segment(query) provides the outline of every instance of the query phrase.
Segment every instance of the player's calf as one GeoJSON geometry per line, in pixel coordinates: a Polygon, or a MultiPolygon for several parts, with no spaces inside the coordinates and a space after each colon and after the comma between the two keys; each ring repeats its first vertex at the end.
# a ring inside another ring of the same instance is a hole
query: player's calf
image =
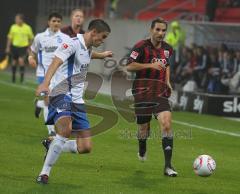
{"type": "Polygon", "coordinates": [[[138,157],[140,161],[145,161],[146,159],[146,150],[147,146],[146,144],[148,136],[149,138],[150,131],[149,127],[149,123],[145,123],[147,124],[140,124],[139,127],[138,135],[137,139],[138,137],[139,148],[138,157]]]}

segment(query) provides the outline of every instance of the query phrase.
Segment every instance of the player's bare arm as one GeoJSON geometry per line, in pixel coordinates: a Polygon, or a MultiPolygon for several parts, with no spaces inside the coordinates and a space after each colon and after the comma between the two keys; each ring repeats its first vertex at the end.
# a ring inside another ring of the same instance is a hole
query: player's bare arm
{"type": "Polygon", "coordinates": [[[39,96],[41,92],[45,92],[49,93],[49,85],[52,78],[58,68],[63,62],[60,58],[56,57],[55,57],[49,67],[45,76],[45,78],[42,84],[39,85],[36,91],[36,96],[39,96]]]}
{"type": "Polygon", "coordinates": [[[166,81],[168,86],[171,90],[172,91],[173,90],[171,85],[170,78],[170,66],[167,66],[166,69],[166,81]]]}
{"type": "Polygon", "coordinates": [[[36,68],[37,66],[36,57],[36,53],[35,53],[31,50],[30,49],[28,59],[28,63],[29,63],[31,67],[36,68]]]}
{"type": "Polygon", "coordinates": [[[9,38],[7,38],[7,42],[5,51],[7,55],[8,54],[10,53],[10,49],[12,42],[13,41],[9,38]]]}
{"type": "Polygon", "coordinates": [[[159,70],[163,69],[164,67],[163,68],[160,62],[149,63],[145,63],[144,65],[140,63],[135,62],[131,62],[133,63],[128,64],[126,68],[128,72],[129,71],[132,72],[141,70],[149,68],[151,68],[159,70]]]}
{"type": "Polygon", "coordinates": [[[92,51],[92,54],[91,59],[103,59],[107,57],[112,57],[113,56],[113,52],[112,51],[108,51],[100,52],[92,51]]]}

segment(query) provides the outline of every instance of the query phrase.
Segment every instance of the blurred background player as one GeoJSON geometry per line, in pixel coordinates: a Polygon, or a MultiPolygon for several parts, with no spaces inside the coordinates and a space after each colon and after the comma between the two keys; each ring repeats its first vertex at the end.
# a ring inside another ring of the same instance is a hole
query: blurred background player
{"type": "MultiPolygon", "coordinates": [[[[83,29],[83,25],[85,20],[84,13],[82,9],[73,9],[70,16],[71,21],[71,25],[67,26],[66,26],[62,28],[61,29],[62,32],[68,35],[72,38],[77,36],[77,34],[84,34],[85,32],[83,29]]],[[[111,51],[107,51],[101,52],[92,51],[92,55],[91,58],[94,59],[103,59],[107,57],[112,57],[113,53],[111,51]]]]}
{"type": "Polygon", "coordinates": [[[173,55],[171,58],[172,61],[169,63],[173,66],[171,66],[171,71],[172,75],[174,73],[176,69],[176,65],[179,64],[180,58],[181,53],[180,53],[185,44],[185,39],[186,39],[185,35],[185,31],[182,28],[179,22],[177,21],[172,21],[170,27],[171,27],[166,36],[166,42],[173,47],[173,55]]]}
{"type": "Polygon", "coordinates": [[[153,114],[158,121],[162,132],[162,144],[165,160],[164,175],[172,177],[177,176],[177,173],[172,166],[171,162],[173,145],[173,133],[171,127],[171,108],[168,99],[172,89],[170,82],[170,67],[169,60],[172,55],[173,50],[170,45],[163,41],[167,30],[167,22],[161,18],[154,19],[151,24],[150,34],[151,34],[150,38],[139,42],[133,48],[128,61],[127,70],[129,71],[136,72],[136,77],[133,83],[132,92],[134,96],[135,106],[135,111],[139,132],[138,130],[139,151],[138,156],[141,161],[146,160],[146,142],[150,132],[150,122],[153,114]]]}
{"type": "Polygon", "coordinates": [[[50,97],[49,114],[47,123],[51,124],[55,124],[58,133],[51,143],[41,172],[37,178],[37,183],[46,184],[48,183],[48,178],[52,167],[62,152],[85,153],[89,153],[91,150],[91,135],[89,123],[85,109],[83,99],[82,99],[84,87],[84,82],[86,78],[88,68],[91,58],[91,50],[93,46],[97,47],[101,45],[107,37],[111,31],[107,23],[99,19],[97,19],[90,22],[87,32],[83,34],[78,34],[75,39],[65,38],[61,46],[56,50],[54,59],[50,65],[44,79],[43,83],[37,88],[36,95],[39,96],[41,92],[48,92],[50,97]],[[77,140],[68,140],[68,139],[73,131],[77,134],[77,140]]]}
{"type": "Polygon", "coordinates": [[[65,26],[62,28],[61,29],[62,32],[68,35],[72,38],[77,36],[77,34],[84,34],[85,31],[83,29],[84,18],[84,14],[83,10],[79,9],[75,9],[73,10],[72,11],[70,17],[71,21],[71,25],[67,26],[65,26]]]}
{"type": "Polygon", "coordinates": [[[24,79],[25,64],[24,61],[27,54],[27,52],[29,45],[30,45],[34,35],[33,34],[32,29],[29,25],[24,22],[24,15],[19,13],[15,17],[15,24],[12,24],[9,31],[7,40],[7,44],[5,52],[8,54],[11,52],[12,60],[12,82],[14,83],[16,80],[16,72],[17,64],[19,65],[20,71],[20,82],[23,83],[24,79]]]}
{"type": "MultiPolygon", "coordinates": [[[[49,66],[51,63],[54,57],[54,53],[57,48],[61,45],[64,39],[66,39],[67,35],[63,34],[60,30],[62,20],[62,16],[60,14],[56,13],[51,13],[48,18],[48,28],[43,32],[36,35],[31,46],[31,50],[28,59],[29,64],[32,66],[37,67],[36,73],[37,79],[38,84],[41,84],[43,82],[44,78],[49,66]]],[[[35,103],[36,106],[35,111],[35,115],[38,119],[40,114],[41,109],[43,109],[43,114],[45,122],[46,122],[48,114],[48,99],[47,97],[43,100],[37,100],[35,103]]],[[[47,125],[48,130],[48,134],[51,136],[55,134],[54,127],[53,125],[47,125]]]]}

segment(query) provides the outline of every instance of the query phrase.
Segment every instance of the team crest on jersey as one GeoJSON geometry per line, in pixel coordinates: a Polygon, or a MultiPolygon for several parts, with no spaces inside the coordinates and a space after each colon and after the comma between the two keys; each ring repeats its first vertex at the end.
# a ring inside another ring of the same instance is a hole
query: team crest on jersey
{"type": "Polygon", "coordinates": [[[166,58],[169,58],[169,51],[168,50],[164,50],[164,54],[166,58]]]}
{"type": "Polygon", "coordinates": [[[132,51],[132,52],[130,56],[131,58],[136,59],[138,57],[139,53],[135,51],[132,51]]]}
{"type": "Polygon", "coordinates": [[[63,42],[62,47],[63,49],[67,49],[68,48],[68,44],[64,43],[63,42]]]}
{"type": "Polygon", "coordinates": [[[57,41],[58,43],[62,43],[62,40],[60,36],[57,36],[57,41]]]}

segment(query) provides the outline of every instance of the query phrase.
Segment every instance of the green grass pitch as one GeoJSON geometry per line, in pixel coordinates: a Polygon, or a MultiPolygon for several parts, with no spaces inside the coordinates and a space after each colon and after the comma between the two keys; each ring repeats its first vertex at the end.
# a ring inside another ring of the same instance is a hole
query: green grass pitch
{"type": "MultiPolygon", "coordinates": [[[[177,124],[172,124],[176,135],[174,145],[173,163],[179,174],[176,178],[163,177],[163,155],[161,145],[161,139],[153,136],[148,142],[148,158],[146,162],[142,163],[137,160],[137,142],[135,138],[136,126],[134,123],[129,123],[119,115],[118,122],[109,130],[103,133],[93,137],[93,152],[87,155],[80,155],[63,153],[52,170],[48,185],[39,185],[35,183],[35,179],[42,167],[43,161],[44,150],[40,142],[47,135],[47,131],[43,123],[43,119],[35,119],[33,114],[34,108],[33,104],[34,94],[33,88],[37,85],[29,82],[23,85],[10,83],[9,75],[5,73],[0,73],[0,193],[81,193],[85,194],[89,193],[124,194],[142,193],[147,194],[151,193],[170,194],[240,194],[240,137],[212,132],[177,124]],[[209,154],[215,159],[217,166],[215,173],[208,178],[204,178],[196,176],[193,171],[192,166],[194,159],[201,154],[209,154]]],[[[240,134],[240,123],[219,117],[182,112],[173,112],[173,120],[180,121],[233,133],[240,134]]],[[[99,95],[93,102],[110,106],[112,104],[108,101],[109,97],[99,95]]],[[[93,115],[88,115],[92,125],[100,122],[101,118],[93,115]]],[[[152,131],[156,134],[158,130],[157,121],[152,121],[152,131]]]]}

